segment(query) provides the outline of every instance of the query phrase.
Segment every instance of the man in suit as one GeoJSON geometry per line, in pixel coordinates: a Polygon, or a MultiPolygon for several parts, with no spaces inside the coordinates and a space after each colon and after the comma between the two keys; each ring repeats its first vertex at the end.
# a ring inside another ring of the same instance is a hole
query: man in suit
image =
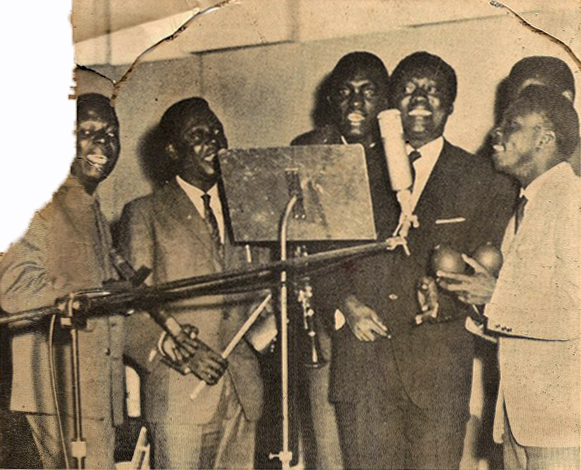
{"type": "MultiPolygon", "coordinates": [[[[377,189],[384,187],[387,176],[383,148],[381,144],[377,122],[377,114],[387,107],[387,98],[388,73],[382,61],[376,55],[366,52],[352,52],[342,57],[338,62],[324,84],[324,101],[322,105],[328,109],[328,123],[294,139],[291,145],[323,145],[360,143],[365,149],[367,166],[371,184],[377,189]]],[[[316,449],[316,468],[332,468],[337,469],[343,467],[334,407],[329,401],[329,386],[330,364],[326,364],[317,369],[305,369],[306,374],[316,449]]],[[[333,311],[323,310],[317,316],[317,331],[323,355],[328,361],[331,356],[331,336],[334,328],[333,311]]],[[[324,287],[319,287],[320,281],[315,283],[315,305],[319,296],[324,295],[324,287]]],[[[317,306],[324,307],[321,301],[317,306]]]]}
{"type": "MultiPolygon", "coordinates": [[[[77,149],[70,175],[47,206],[36,214],[23,238],[10,247],[0,263],[0,288],[2,308],[8,315],[22,311],[53,304],[56,299],[79,290],[99,287],[106,281],[118,277],[110,261],[111,239],[107,223],[99,208],[96,192],[98,186],[113,170],[119,155],[119,127],[116,115],[107,98],[97,94],[80,95],[77,100],[77,149]]],[[[72,465],[70,443],[73,437],[70,332],[57,326],[53,336],[49,334],[49,318],[34,323],[16,324],[12,330],[13,376],[11,402],[11,410],[26,413],[44,468],[65,468],[66,459],[62,450],[66,447],[68,462],[72,465]],[[49,344],[52,340],[56,370],[51,370],[49,358],[49,344]],[[51,373],[55,374],[58,409],[55,402],[51,385],[51,373]],[[60,434],[57,414],[63,418],[64,436],[60,434]]],[[[83,431],[87,444],[85,465],[89,468],[113,468],[114,426],[121,423],[123,417],[124,377],[122,358],[124,335],[122,318],[118,316],[88,318],[86,327],[79,330],[83,431]]]]}
{"type": "Polygon", "coordinates": [[[501,124],[494,132],[494,161],[497,169],[516,177],[522,187],[519,205],[506,229],[502,246],[504,264],[497,280],[472,258],[464,257],[476,273],[470,276],[439,272],[441,286],[457,294],[460,300],[477,305],[486,304],[485,313],[489,330],[498,334],[499,345],[500,385],[494,428],[495,441],[503,443],[505,469],[536,469],[579,468],[579,440],[581,436],[579,334],[581,304],[580,291],[580,246],[578,236],[581,226],[581,184],[567,160],[579,143],[579,119],[570,101],[547,87],[531,86],[524,90],[512,105],[506,110],[501,124]]]}
{"type": "MultiPolygon", "coordinates": [[[[244,267],[251,261],[249,251],[233,245],[225,219],[219,188],[218,154],[228,147],[222,124],[204,99],[190,98],[172,105],[164,114],[158,127],[164,142],[167,161],[173,170],[173,177],[150,195],[131,202],[124,209],[120,225],[120,246],[134,266],[147,266],[153,270],[151,280],[153,284],[244,267]]],[[[164,354],[173,355],[175,345],[167,337],[156,354],[159,331],[143,313],[130,319],[129,327],[132,332],[126,353],[146,370],[143,380],[144,416],[152,432],[155,468],[254,468],[255,424],[262,411],[262,385],[257,360],[249,345],[242,341],[229,358],[227,372],[217,384],[204,389],[193,402],[189,396],[201,379],[212,384],[223,371],[223,365],[210,353],[198,350],[193,357],[200,366],[195,375],[184,376],[162,364],[158,359],[164,354]]],[[[241,326],[255,296],[230,294],[190,299],[167,306],[167,310],[181,322],[192,324],[199,328],[199,338],[216,351],[222,351],[241,326]]]]}
{"type": "MultiPolygon", "coordinates": [[[[415,179],[412,195],[420,226],[411,230],[408,237],[409,257],[400,249],[390,252],[383,252],[346,264],[335,275],[327,296],[345,316],[347,325],[334,333],[331,378],[331,400],[335,403],[346,468],[456,468],[459,464],[468,410],[472,357],[472,340],[463,327],[468,308],[452,296],[436,290],[435,282],[429,276],[432,249],[439,244],[446,244],[462,252],[470,252],[486,242],[498,243],[512,207],[511,193],[500,186],[490,165],[446,141],[442,136],[456,96],[457,82],[454,69],[440,58],[426,52],[417,52],[403,59],[393,72],[389,90],[392,103],[400,112],[409,154],[414,160],[415,179]],[[436,317],[418,326],[414,318],[425,309],[436,317]],[[428,287],[429,294],[418,304],[418,282],[428,287]]],[[[377,229],[380,241],[390,237],[398,223],[400,208],[387,180],[371,189],[377,229]]]]}

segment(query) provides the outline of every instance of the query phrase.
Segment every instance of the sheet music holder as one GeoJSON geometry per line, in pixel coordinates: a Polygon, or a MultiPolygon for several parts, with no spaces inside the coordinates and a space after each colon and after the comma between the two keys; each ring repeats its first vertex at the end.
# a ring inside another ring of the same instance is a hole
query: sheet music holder
{"type": "MultiPolygon", "coordinates": [[[[364,149],[361,145],[335,145],[327,146],[284,147],[259,149],[232,149],[219,157],[227,208],[235,242],[247,243],[256,242],[275,242],[279,244],[281,261],[287,260],[287,242],[326,241],[352,241],[375,240],[376,236],[364,149]]],[[[289,407],[289,346],[289,338],[296,338],[292,331],[294,321],[289,321],[287,302],[288,295],[287,274],[283,269],[280,274],[280,322],[282,422],[282,451],[269,456],[281,460],[283,470],[290,469],[298,452],[291,450],[290,418],[297,410],[289,407]]]]}
{"type": "Polygon", "coordinates": [[[294,209],[288,229],[288,241],[316,241],[335,240],[352,241],[375,240],[376,236],[364,149],[359,145],[331,145],[327,146],[301,146],[270,148],[231,149],[219,158],[228,211],[235,241],[243,243],[256,242],[278,242],[280,220],[288,202],[290,192],[299,189],[299,200],[294,209]]]}

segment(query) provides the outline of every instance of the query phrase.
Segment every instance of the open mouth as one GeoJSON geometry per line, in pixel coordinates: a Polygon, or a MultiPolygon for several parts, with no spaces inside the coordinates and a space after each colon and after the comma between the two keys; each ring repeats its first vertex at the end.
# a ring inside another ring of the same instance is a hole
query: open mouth
{"type": "Polygon", "coordinates": [[[207,154],[203,157],[203,160],[208,163],[213,163],[217,156],[218,156],[224,153],[225,152],[224,148],[219,150],[214,148],[210,150],[209,149],[207,154]]]}
{"type": "Polygon", "coordinates": [[[424,117],[431,116],[432,112],[425,108],[413,108],[407,115],[416,117],[414,116],[424,117]]]}
{"type": "Polygon", "coordinates": [[[358,123],[363,121],[367,118],[364,115],[358,112],[352,112],[347,115],[347,120],[352,123],[358,123]]]}
{"type": "Polygon", "coordinates": [[[84,160],[91,166],[100,172],[104,173],[106,165],[108,161],[107,157],[103,155],[93,154],[85,156],[84,160]]]}

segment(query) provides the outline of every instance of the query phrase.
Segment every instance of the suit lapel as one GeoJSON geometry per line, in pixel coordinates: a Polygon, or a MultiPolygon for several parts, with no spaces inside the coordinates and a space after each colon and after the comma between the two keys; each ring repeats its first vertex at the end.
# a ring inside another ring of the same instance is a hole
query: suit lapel
{"type": "Polygon", "coordinates": [[[456,192],[453,185],[462,181],[462,175],[456,174],[461,166],[455,164],[451,146],[447,141],[444,141],[444,146],[441,152],[418,202],[416,213],[422,225],[425,221],[431,225],[437,219],[448,215],[452,217],[460,215],[455,213],[455,197],[453,197],[456,192]]]}
{"type": "Polygon", "coordinates": [[[208,228],[204,220],[186,194],[177,184],[174,180],[166,185],[163,189],[162,195],[159,200],[159,205],[155,210],[170,218],[183,227],[195,238],[199,240],[213,256],[220,265],[219,256],[215,248],[208,228]]]}

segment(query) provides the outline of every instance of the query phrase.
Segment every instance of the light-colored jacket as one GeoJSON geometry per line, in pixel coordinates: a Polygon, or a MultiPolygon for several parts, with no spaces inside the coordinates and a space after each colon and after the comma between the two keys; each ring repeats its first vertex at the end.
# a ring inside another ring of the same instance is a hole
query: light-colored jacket
{"type": "MultiPolygon", "coordinates": [[[[75,177],[69,177],[55,194],[52,201],[36,215],[22,239],[12,245],[0,263],[0,289],[2,310],[8,315],[31,309],[53,304],[57,298],[80,290],[100,287],[104,281],[118,276],[109,261],[111,238],[108,226],[94,198],[88,195],[75,177]]],[[[121,424],[123,417],[124,385],[124,371],[122,359],[124,339],[124,318],[118,315],[89,318],[86,328],[79,330],[80,366],[83,417],[100,419],[111,415],[114,424],[121,424]]],[[[50,383],[48,317],[37,321],[12,325],[13,379],[11,401],[12,411],[55,414],[54,401],[50,383]]],[[[62,412],[72,415],[70,331],[60,329],[57,324],[54,341],[57,386],[62,412]]]]}
{"type": "Polygon", "coordinates": [[[496,442],[501,442],[506,411],[513,435],[519,444],[526,446],[549,447],[578,446],[580,438],[580,358],[579,344],[581,309],[580,289],[581,279],[580,247],[581,181],[566,163],[562,163],[546,172],[535,196],[527,204],[526,213],[518,232],[514,235],[514,219],[509,223],[503,244],[504,262],[492,299],[486,310],[489,330],[500,333],[499,346],[500,388],[496,414],[494,435],[496,442]]]}
{"type": "MultiPolygon", "coordinates": [[[[153,270],[149,283],[155,284],[244,267],[247,263],[244,248],[234,246],[225,238],[225,260],[221,260],[213,243],[208,227],[184,191],[173,181],[149,195],[131,202],[125,207],[120,223],[120,248],[136,269],[144,265],[153,270]]],[[[155,349],[161,330],[147,315],[136,314],[127,320],[127,355],[146,371],[143,377],[144,415],[148,422],[200,424],[209,422],[218,408],[224,381],[203,390],[194,402],[188,397],[200,381],[193,375],[182,376],[159,361],[159,354],[154,357],[149,354],[155,349]]],[[[195,325],[199,330],[200,338],[217,352],[221,352],[239,329],[249,312],[250,305],[257,295],[214,295],[179,301],[167,306],[166,310],[177,318],[181,323],[195,325]]],[[[230,357],[227,372],[231,378],[247,419],[253,421],[259,419],[262,409],[262,385],[257,358],[246,342],[242,340],[230,357]]]]}

